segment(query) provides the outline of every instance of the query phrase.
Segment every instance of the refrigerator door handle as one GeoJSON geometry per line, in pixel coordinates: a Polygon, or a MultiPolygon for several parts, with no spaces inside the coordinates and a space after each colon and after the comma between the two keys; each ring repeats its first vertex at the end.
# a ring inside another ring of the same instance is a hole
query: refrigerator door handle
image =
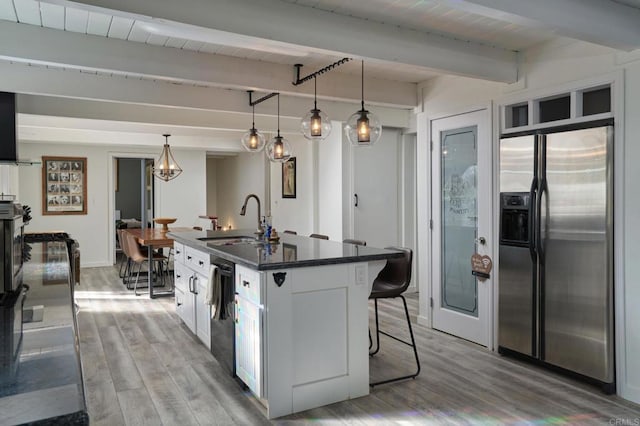
{"type": "Polygon", "coordinates": [[[540,260],[540,263],[544,264],[544,246],[542,237],[543,219],[542,204],[542,200],[547,191],[547,186],[546,179],[544,178],[541,180],[539,192],[537,195],[536,218],[537,216],[536,237],[535,236],[536,244],[536,250],[540,260]]]}
{"type": "Polygon", "coordinates": [[[531,184],[530,193],[530,199],[528,211],[528,223],[529,249],[531,258],[534,263],[536,260],[536,234],[535,229],[536,223],[535,218],[535,214],[537,203],[536,204],[537,187],[538,183],[537,181],[537,177],[534,177],[531,184]]]}

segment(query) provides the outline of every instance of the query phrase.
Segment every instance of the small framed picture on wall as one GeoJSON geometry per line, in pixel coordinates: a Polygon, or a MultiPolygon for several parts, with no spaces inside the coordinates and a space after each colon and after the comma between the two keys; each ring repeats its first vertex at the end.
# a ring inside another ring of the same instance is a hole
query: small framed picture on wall
{"type": "Polygon", "coordinates": [[[296,157],[291,157],[290,159],[282,164],[282,198],[296,198],[296,157]]]}
{"type": "Polygon", "coordinates": [[[43,215],[52,215],[87,214],[87,205],[86,201],[87,191],[87,159],[83,157],[47,157],[43,156],[42,159],[42,207],[43,215]]]}

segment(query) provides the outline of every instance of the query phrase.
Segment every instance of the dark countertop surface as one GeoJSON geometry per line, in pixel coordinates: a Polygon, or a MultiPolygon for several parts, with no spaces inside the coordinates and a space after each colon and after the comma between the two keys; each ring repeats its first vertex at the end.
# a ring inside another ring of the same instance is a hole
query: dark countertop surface
{"type": "MultiPolygon", "coordinates": [[[[29,286],[24,303],[24,320],[29,321],[31,307],[43,306],[42,320],[23,323],[24,331],[19,355],[12,358],[12,366],[7,365],[7,357],[5,357],[0,374],[0,425],[31,423],[43,425],[54,424],[89,424],[85,403],[72,296],[69,281],[69,266],[66,244],[62,242],[31,243],[31,260],[24,264],[23,283],[29,286]]],[[[1,338],[6,339],[6,332],[2,332],[1,338]]]]}
{"type": "Polygon", "coordinates": [[[402,252],[366,246],[360,246],[339,242],[283,233],[279,234],[280,240],[276,243],[270,243],[260,240],[244,242],[233,241],[240,237],[256,238],[254,230],[246,229],[239,230],[171,232],[167,234],[176,241],[230,261],[259,270],[287,269],[292,268],[347,263],[364,262],[402,257],[402,252]]]}

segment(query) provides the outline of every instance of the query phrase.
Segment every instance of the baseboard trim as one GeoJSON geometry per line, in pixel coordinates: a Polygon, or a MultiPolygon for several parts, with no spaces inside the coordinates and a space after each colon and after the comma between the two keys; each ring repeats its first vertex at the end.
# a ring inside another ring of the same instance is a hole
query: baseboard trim
{"type": "Polygon", "coordinates": [[[620,383],[618,395],[626,400],[630,401],[637,404],[640,404],[640,387],[627,384],[629,383],[625,380],[620,383]]]}
{"type": "Polygon", "coordinates": [[[114,265],[108,262],[102,262],[104,261],[100,262],[82,262],[81,265],[81,270],[82,268],[86,268],[103,267],[112,266],[114,265]]]}

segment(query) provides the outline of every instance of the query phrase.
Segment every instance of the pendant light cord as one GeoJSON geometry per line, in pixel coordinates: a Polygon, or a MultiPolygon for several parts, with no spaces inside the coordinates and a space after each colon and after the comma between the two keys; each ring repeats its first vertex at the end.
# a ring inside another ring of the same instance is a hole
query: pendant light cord
{"type": "Polygon", "coordinates": [[[252,128],[255,129],[255,105],[253,105],[252,114],[252,128]]]}
{"type": "Polygon", "coordinates": [[[364,109],[364,62],[362,59],[361,64],[361,107],[363,111],[364,109]]]}
{"type": "Polygon", "coordinates": [[[280,96],[278,92],[277,99],[277,111],[278,115],[277,124],[278,129],[277,130],[278,136],[280,136],[280,128],[279,124],[280,120],[280,115],[279,111],[280,107],[280,96]]]}
{"type": "Polygon", "coordinates": [[[314,77],[314,109],[317,110],[317,79],[318,78],[314,77]]]}

